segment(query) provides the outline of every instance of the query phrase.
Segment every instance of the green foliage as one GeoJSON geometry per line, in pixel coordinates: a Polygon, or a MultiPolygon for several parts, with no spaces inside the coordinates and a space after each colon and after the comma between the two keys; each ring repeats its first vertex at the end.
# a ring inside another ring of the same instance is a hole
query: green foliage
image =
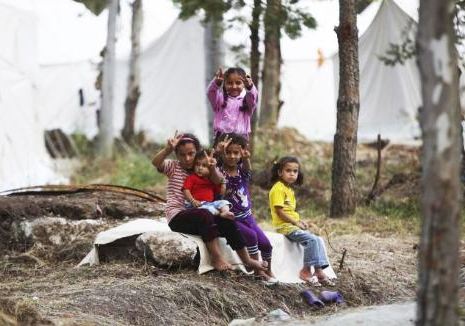
{"type": "Polygon", "coordinates": [[[205,21],[207,22],[211,20],[217,21],[221,21],[224,13],[234,7],[241,6],[242,1],[235,1],[229,0],[225,1],[221,0],[173,0],[174,3],[180,6],[181,11],[180,12],[179,17],[184,20],[196,15],[201,11],[205,14],[205,21]]]}
{"type": "Polygon", "coordinates": [[[359,14],[370,5],[373,0],[357,0],[356,3],[356,10],[357,14],[359,14]]]}
{"type": "Polygon", "coordinates": [[[82,3],[92,12],[96,15],[98,15],[107,7],[108,1],[106,0],[72,0],[76,2],[82,3]]]}
{"type": "Polygon", "coordinates": [[[298,38],[301,34],[303,26],[312,29],[316,28],[317,24],[315,18],[311,14],[307,13],[300,9],[293,6],[298,1],[290,1],[288,5],[283,5],[283,14],[281,26],[283,27],[285,33],[292,39],[298,38]]]}
{"type": "Polygon", "coordinates": [[[408,60],[416,55],[416,48],[414,38],[415,33],[416,35],[416,27],[413,20],[411,20],[408,25],[404,27],[401,35],[401,39],[400,43],[389,43],[389,47],[384,55],[378,55],[379,60],[380,60],[386,65],[390,66],[394,66],[397,64],[404,64],[408,60]]]}

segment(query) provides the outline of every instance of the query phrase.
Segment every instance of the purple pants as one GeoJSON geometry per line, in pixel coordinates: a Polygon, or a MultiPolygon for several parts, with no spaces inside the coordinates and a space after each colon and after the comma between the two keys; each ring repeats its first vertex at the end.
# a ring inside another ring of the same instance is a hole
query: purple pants
{"type": "Polygon", "coordinates": [[[264,233],[256,223],[255,218],[251,215],[247,217],[242,219],[236,219],[235,222],[241,234],[244,239],[249,255],[255,255],[260,251],[262,259],[267,261],[271,260],[272,254],[272,246],[269,240],[264,233]]]}

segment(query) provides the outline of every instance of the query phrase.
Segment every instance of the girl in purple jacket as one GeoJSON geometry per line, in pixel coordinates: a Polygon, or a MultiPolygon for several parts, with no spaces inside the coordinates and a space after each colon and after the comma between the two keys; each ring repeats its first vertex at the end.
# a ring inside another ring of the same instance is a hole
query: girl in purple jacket
{"type": "Polygon", "coordinates": [[[214,112],[214,117],[213,126],[215,143],[220,134],[227,133],[236,133],[248,139],[251,131],[251,117],[256,109],[258,98],[258,92],[251,79],[242,68],[228,68],[225,72],[220,68],[208,87],[207,95],[214,112]]]}

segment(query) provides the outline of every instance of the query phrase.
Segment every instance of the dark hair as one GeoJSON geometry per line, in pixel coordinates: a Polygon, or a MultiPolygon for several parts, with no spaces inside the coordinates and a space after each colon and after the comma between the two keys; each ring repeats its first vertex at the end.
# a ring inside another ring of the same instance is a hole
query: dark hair
{"type": "Polygon", "coordinates": [[[197,151],[194,157],[193,165],[195,166],[196,163],[201,159],[206,158],[207,154],[208,154],[206,150],[204,149],[200,149],[202,150],[197,151]]]}
{"type": "MultiPolygon", "coordinates": [[[[238,74],[239,75],[244,79],[247,77],[246,73],[243,68],[237,67],[233,67],[227,69],[224,74],[224,81],[226,81],[229,76],[230,75],[234,73],[238,74]]],[[[223,82],[223,95],[224,99],[223,106],[221,107],[225,108],[227,103],[228,97],[228,95],[225,86],[225,82],[223,82]]],[[[240,111],[245,111],[249,110],[249,108],[244,97],[240,111]]]]}
{"type": "MultiPolygon", "coordinates": [[[[240,135],[235,133],[227,133],[229,134],[225,134],[231,139],[230,145],[233,144],[240,145],[243,149],[247,148],[248,143],[247,140],[247,139],[240,135]]],[[[224,136],[223,139],[224,141],[224,136]]]]}
{"type": "Polygon", "coordinates": [[[300,163],[296,157],[290,156],[281,157],[278,161],[273,164],[271,171],[271,180],[272,184],[280,180],[279,172],[281,172],[286,164],[289,163],[297,163],[299,166],[298,174],[297,179],[295,183],[297,185],[302,185],[303,183],[304,176],[302,172],[300,167],[300,163]]]}
{"type": "Polygon", "coordinates": [[[192,143],[197,151],[201,150],[200,149],[200,143],[197,137],[194,135],[190,133],[184,133],[178,143],[176,144],[175,149],[175,153],[177,153],[180,146],[190,143],[192,143]]]}

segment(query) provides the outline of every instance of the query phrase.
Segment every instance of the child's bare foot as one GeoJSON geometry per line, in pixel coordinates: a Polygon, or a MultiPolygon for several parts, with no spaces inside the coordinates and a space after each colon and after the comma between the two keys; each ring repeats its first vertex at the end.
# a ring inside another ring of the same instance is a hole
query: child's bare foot
{"type": "Polygon", "coordinates": [[[232,212],[228,211],[223,211],[225,212],[220,212],[220,216],[227,219],[234,220],[234,214],[232,212]]]}
{"type": "Polygon", "coordinates": [[[232,270],[233,269],[232,265],[222,259],[216,259],[218,260],[214,260],[211,262],[213,267],[218,271],[232,270]]]}
{"type": "Polygon", "coordinates": [[[247,265],[245,266],[252,269],[257,272],[259,271],[263,271],[264,272],[267,270],[268,264],[266,261],[260,261],[252,259],[249,259],[248,261],[243,264],[247,265]]]}
{"type": "Polygon", "coordinates": [[[273,278],[275,278],[275,276],[272,272],[272,271],[268,269],[265,273],[270,277],[273,278]]]}

